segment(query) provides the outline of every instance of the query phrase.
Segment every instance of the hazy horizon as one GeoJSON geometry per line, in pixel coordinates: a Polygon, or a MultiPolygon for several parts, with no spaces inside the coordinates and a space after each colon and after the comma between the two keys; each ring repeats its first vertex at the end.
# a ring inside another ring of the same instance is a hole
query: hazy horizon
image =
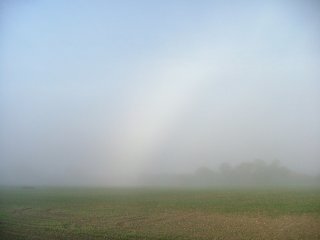
{"type": "Polygon", "coordinates": [[[133,184],[137,177],[144,174],[173,174],[190,173],[203,166],[216,169],[224,162],[234,165],[259,158],[269,163],[275,160],[294,171],[314,175],[320,173],[320,13],[320,4],[316,1],[179,1],[59,1],[2,1],[0,11],[0,50],[0,184],[50,184],[133,184]]]}

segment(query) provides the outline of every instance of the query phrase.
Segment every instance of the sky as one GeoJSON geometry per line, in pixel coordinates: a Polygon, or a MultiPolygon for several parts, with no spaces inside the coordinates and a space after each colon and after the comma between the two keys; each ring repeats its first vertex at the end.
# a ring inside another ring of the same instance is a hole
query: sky
{"type": "Polygon", "coordinates": [[[234,165],[244,161],[260,159],[270,162],[276,160],[296,171],[309,174],[320,174],[320,3],[312,0],[231,1],[176,1],[137,1],[69,1],[3,0],[0,7],[0,184],[47,184],[51,185],[78,184],[132,184],[140,174],[187,173],[204,166],[214,169],[224,162],[234,165]]]}

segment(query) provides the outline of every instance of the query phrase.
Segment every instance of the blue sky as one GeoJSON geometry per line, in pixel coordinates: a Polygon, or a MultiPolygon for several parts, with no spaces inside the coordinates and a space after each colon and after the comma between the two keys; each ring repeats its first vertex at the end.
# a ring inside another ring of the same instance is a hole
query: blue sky
{"type": "Polygon", "coordinates": [[[201,166],[216,167],[223,162],[236,163],[259,158],[269,161],[277,159],[293,169],[309,173],[320,172],[320,131],[319,4],[315,1],[95,1],[4,1],[2,5],[0,59],[2,154],[0,181],[4,183],[36,182],[55,183],[69,183],[88,180],[99,183],[127,181],[144,172],[190,172],[201,166]]]}

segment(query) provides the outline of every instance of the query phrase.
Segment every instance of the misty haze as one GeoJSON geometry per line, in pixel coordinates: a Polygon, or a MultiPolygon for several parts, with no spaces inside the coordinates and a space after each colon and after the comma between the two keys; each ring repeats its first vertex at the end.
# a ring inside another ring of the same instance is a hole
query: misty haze
{"type": "Polygon", "coordinates": [[[320,80],[320,6],[317,0],[225,1],[127,1],[13,1],[5,0],[0,3],[0,232],[6,239],[31,238],[41,233],[49,239],[69,238],[142,239],[249,239],[318,239],[320,226],[320,80]],[[241,225],[235,217],[230,224],[245,235],[227,235],[222,226],[213,226],[209,220],[218,215],[221,222],[228,222],[230,212],[245,216],[247,223],[258,224],[255,228],[241,225]],[[92,207],[101,212],[102,225],[93,225],[92,233],[74,216],[95,222],[96,218],[85,211],[92,207]],[[58,229],[65,229],[67,235],[39,227],[36,219],[54,220],[58,229]],[[270,229],[283,226],[271,233],[260,233],[259,213],[268,220],[262,220],[270,229]],[[34,221],[32,230],[23,227],[15,229],[12,222],[34,221]],[[72,214],[64,219],[60,213],[66,211],[53,199],[62,199],[72,214]],[[190,222],[171,230],[165,226],[173,225],[169,220],[190,222]],[[130,215],[128,222],[111,217],[113,210],[120,216],[130,215]],[[199,229],[208,235],[202,235],[195,230],[198,222],[204,222],[199,229]],[[186,212],[192,215],[194,220],[187,220],[186,212]],[[84,211],[80,213],[76,208],[77,202],[84,211]],[[143,225],[152,230],[139,229],[143,225]],[[278,217],[274,221],[269,215],[278,217]],[[186,233],[183,229],[194,229],[186,233]]]}

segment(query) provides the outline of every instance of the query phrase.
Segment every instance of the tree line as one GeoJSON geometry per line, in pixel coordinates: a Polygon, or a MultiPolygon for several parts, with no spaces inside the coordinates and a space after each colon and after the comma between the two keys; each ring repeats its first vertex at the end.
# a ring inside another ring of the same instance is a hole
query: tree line
{"type": "Polygon", "coordinates": [[[279,161],[275,161],[268,163],[262,160],[255,160],[248,162],[243,162],[237,165],[233,166],[227,163],[224,163],[220,165],[219,169],[215,170],[205,167],[201,167],[191,174],[181,174],[179,175],[173,174],[151,175],[143,177],[149,185],[172,186],[208,187],[262,187],[260,186],[269,187],[286,187],[284,186],[294,187],[320,186],[320,176],[313,176],[296,172],[293,171],[286,167],[281,165],[279,161]]]}

